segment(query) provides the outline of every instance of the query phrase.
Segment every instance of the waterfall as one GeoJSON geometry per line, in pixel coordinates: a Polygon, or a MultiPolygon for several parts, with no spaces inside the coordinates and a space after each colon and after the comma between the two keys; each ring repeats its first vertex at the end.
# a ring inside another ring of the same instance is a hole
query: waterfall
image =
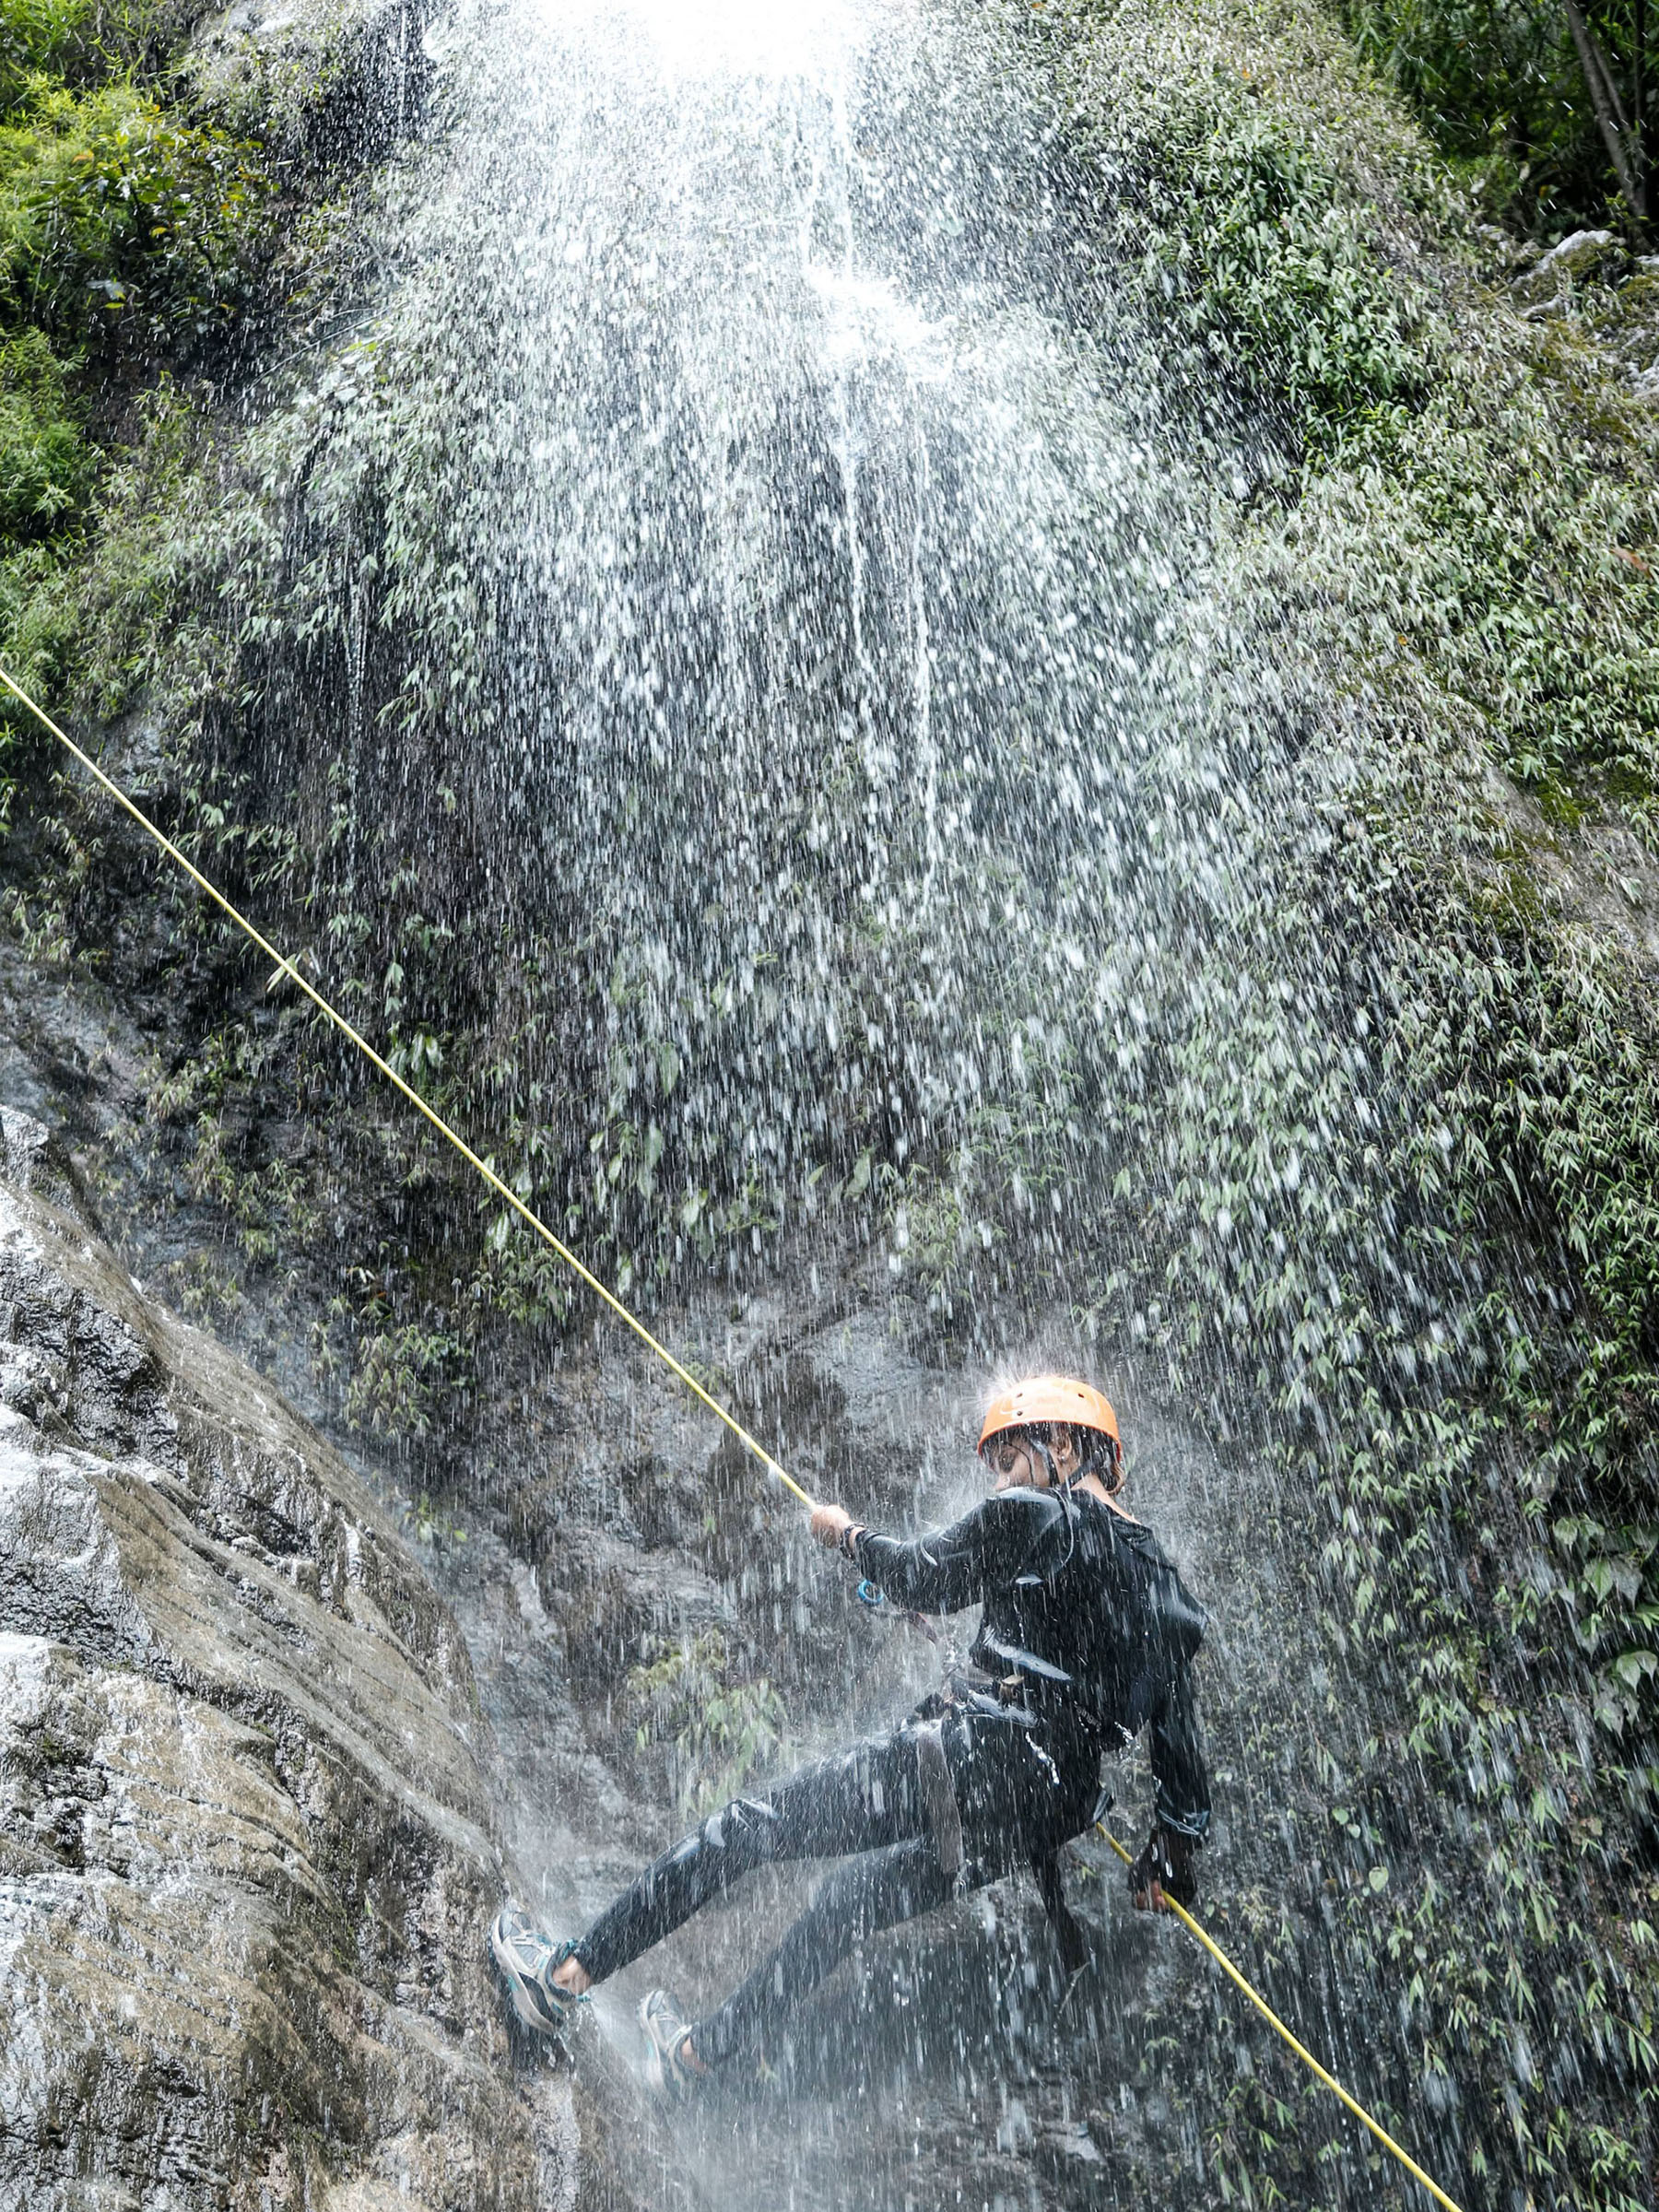
{"type": "MultiPolygon", "coordinates": [[[[376,276],[356,328],[249,441],[274,525],[249,596],[279,615],[241,633],[251,803],[296,824],[330,980],[381,998],[401,1064],[435,1071],[571,1239],[629,1294],[675,1300],[700,1357],[720,1359],[719,1300],[758,1300],[805,1349],[814,1412],[762,1378],[758,1425],[902,1517],[961,1501],[975,1394],[991,1372],[1052,1358],[1098,1372],[1129,1406],[1136,1496],[1216,1612],[1205,1697],[1225,1806],[1206,1873],[1225,1890],[1279,1878],[1300,1685],[1329,1671],[1305,1591],[1314,1476],[1281,1484],[1296,1440],[1353,1403],[1316,1380],[1363,1324],[1409,1376],[1432,1318],[1436,1386],[1455,1371],[1479,1282],[1432,1280],[1397,1242],[1408,1194],[1373,1192],[1378,1150],[1416,1112],[1369,1043],[1378,982],[1329,863],[1350,774],[1340,712],[1229,571],[1217,508],[1237,494],[1238,425],[1162,373],[1169,338],[1112,254],[1108,201],[1135,188],[1070,145],[1040,56],[1012,17],[827,0],[788,7],[509,0],[433,29],[434,126],[385,182],[368,226],[376,276]],[[826,1315],[886,1300],[888,1339],[838,1338],[826,1315]],[[892,1442],[824,1410],[864,1379],[892,1442]],[[1210,1175],[1221,1128],[1248,1181],[1210,1175]]],[[[1140,2040],[1207,2000],[1202,1969],[1100,1905],[1106,1978],[1061,2021],[1041,1920],[1003,1894],[889,1944],[862,2012],[844,1992],[812,2017],[776,2099],[688,2124],[719,2201],[812,2204],[936,2201],[945,2177],[1031,2147],[1085,2178],[1093,2153],[1070,2115],[1107,2098],[1141,2154],[1201,2190],[1206,2108],[1226,2105],[1226,2030],[1195,2037],[1175,2108],[1141,2068],[1140,2040]]],[[[794,1745],[822,1743],[914,1691],[918,1665],[859,1616],[782,1522],[715,1462],[705,1546],[642,1598],[629,1496],[611,1469],[561,1494],[567,1678],[542,1654],[547,1699],[620,1758],[622,1717],[724,1654],[750,1686],[786,1680],[794,1745]]],[[[517,1690],[491,1712],[528,1798],[516,1840],[554,1917],[589,1912],[619,1865],[582,1789],[549,1805],[517,1690]]],[[[1299,1961],[1334,2064],[1351,2068],[1380,1991],[1344,1983],[1314,1939],[1299,1961]]],[[[567,1288],[521,1259],[503,1218],[489,1295],[559,1311],[567,1288]]],[[[665,1465],[712,1445],[629,1382],[628,1418],[665,1465]]],[[[748,1909],[676,1956],[705,1981],[753,1948],[748,1909]]],[[[727,1330],[728,1354],[765,1376],[762,1337],[727,1330]]],[[[1077,1877],[1115,1899],[1118,1876],[1100,1854],[1077,1877]]],[[[627,1992],[599,2008],[623,2039],[627,1992]]]]}

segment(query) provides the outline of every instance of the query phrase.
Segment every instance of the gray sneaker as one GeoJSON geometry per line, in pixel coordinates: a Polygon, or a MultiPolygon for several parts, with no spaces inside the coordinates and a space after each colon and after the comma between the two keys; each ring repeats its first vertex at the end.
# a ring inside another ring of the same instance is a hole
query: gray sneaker
{"type": "Polygon", "coordinates": [[[492,1960],[518,2019],[534,2033],[557,2037],[570,2026],[577,2005],[587,2001],[553,1983],[551,1976],[577,1947],[570,1941],[556,1943],[533,1917],[511,1902],[503,1907],[490,1928],[488,1941],[492,1960]]]}
{"type": "Polygon", "coordinates": [[[640,2004],[639,2018],[648,2043],[646,2078],[653,2092],[667,2101],[679,2101],[687,2095],[697,2078],[681,2055],[691,2032],[675,1998],[665,1989],[652,1990],[640,2004]]]}

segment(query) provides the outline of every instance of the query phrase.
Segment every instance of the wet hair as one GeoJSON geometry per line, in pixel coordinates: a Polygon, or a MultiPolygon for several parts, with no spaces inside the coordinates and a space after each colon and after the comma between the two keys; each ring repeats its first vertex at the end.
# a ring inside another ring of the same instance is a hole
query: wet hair
{"type": "Polygon", "coordinates": [[[1079,1461],[1078,1474],[1093,1473],[1109,1494],[1115,1494],[1123,1485],[1123,1467],[1121,1452],[1108,1433],[1077,1423],[1050,1423],[1049,1428],[1051,1446],[1056,1432],[1064,1430],[1069,1433],[1079,1461]]]}
{"type": "Polygon", "coordinates": [[[1079,1423],[1039,1421],[1011,1425],[987,1440],[984,1449],[989,1452],[1007,1437],[1035,1436],[1052,1451],[1060,1436],[1069,1436],[1079,1461],[1077,1474],[1093,1473],[1109,1495],[1115,1495],[1123,1487],[1122,1452],[1114,1447],[1110,1435],[1079,1423]]]}

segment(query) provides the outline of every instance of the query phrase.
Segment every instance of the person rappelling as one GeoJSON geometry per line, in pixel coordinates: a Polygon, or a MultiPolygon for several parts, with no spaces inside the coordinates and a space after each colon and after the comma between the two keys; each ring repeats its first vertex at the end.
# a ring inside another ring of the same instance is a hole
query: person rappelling
{"type": "Polygon", "coordinates": [[[533,2031],[557,2035],[582,1997],[761,1865],[816,1858],[844,1858],[776,1948],[720,2008],[693,2024],[665,1990],[652,1990],[640,2007],[653,2086],[673,2095],[712,2070],[763,2059],[776,2045],[782,2018],[867,1937],[1026,1866],[1035,1875],[1069,1974],[1087,1963],[1087,1946],[1064,1900],[1058,1853],[1099,1817],[1100,1758],[1148,1730],[1156,1794],[1148,1838],[1128,1874],[1135,1906],[1155,1912],[1194,1901],[1194,1858],[1211,1818],[1191,1671],[1207,1620],[1152,1534],[1123,1504],[1124,1462],[1115,1411],[1101,1393],[1076,1379],[1044,1375],[996,1397],[985,1413],[978,1449],[995,1488],[950,1525],[908,1539],[862,1525],[840,1504],[815,1504],[811,1532],[901,1609],[942,1614],[983,1607],[967,1662],[897,1728],[802,1768],[765,1791],[735,1798],[645,1869],[577,1941],[556,1941],[528,1914],[509,1903],[490,1929],[490,1951],[518,2018],[533,2031]]]}

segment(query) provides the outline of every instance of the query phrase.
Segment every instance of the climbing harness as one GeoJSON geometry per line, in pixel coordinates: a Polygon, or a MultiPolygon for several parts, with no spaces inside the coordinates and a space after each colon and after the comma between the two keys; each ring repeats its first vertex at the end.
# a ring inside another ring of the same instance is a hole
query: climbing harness
{"type": "Polygon", "coordinates": [[[940,1866],[958,1895],[965,1887],[967,1873],[963,1830],[960,1812],[944,1744],[945,1717],[942,1713],[914,1728],[920,1792],[924,1818],[940,1866]]]}
{"type": "MultiPolygon", "coordinates": [[[[425,1100],[217,888],[89,756],[0,666],[0,682],[75,759],[142,830],[364,1056],[602,1301],[727,1429],[771,1477],[810,1511],[817,1502],[737,1420],[425,1100]]],[[[1299,2057],[1447,2212],[1461,2209],[1293,2035],[1242,1973],[1183,1907],[1171,1898],[1169,1908],[1299,2057]]],[[[1105,1400],[1090,1390],[1086,1401],[1067,1402],[1065,1410],[1042,1415],[1106,1430],[1116,1444],[1116,1420],[1105,1400]]],[[[862,1583],[857,1594],[865,1604],[879,1607],[886,1601],[873,1584],[862,1583]]],[[[1131,1854],[1100,1821],[1096,1827],[1126,1866],[1131,1854]]],[[[1003,1415],[997,1425],[1006,1427],[1008,1405],[1026,1402],[1018,1391],[994,1409],[1003,1415]]],[[[1087,1387],[1060,1378],[1042,1378],[1041,1382],[1081,1394],[1087,1387]]]]}

